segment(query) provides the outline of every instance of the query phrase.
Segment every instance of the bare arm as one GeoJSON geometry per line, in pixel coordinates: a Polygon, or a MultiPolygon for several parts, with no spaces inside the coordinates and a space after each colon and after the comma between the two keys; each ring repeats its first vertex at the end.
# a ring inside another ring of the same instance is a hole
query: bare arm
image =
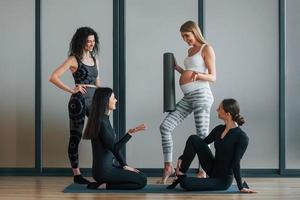
{"type": "Polygon", "coordinates": [[[96,87],[100,87],[101,85],[101,83],[99,73],[99,68],[100,64],[98,59],[96,59],[96,64],[98,72],[98,75],[96,79],[96,87]]]}
{"type": "Polygon", "coordinates": [[[175,57],[174,56],[175,67],[174,65],[175,70],[179,72],[181,75],[184,71],[184,69],[178,65],[175,57]]]}
{"type": "Polygon", "coordinates": [[[60,79],[60,78],[65,72],[66,71],[72,67],[70,66],[78,66],[77,62],[75,57],[72,56],[68,58],[64,61],[64,63],[54,70],[49,79],[50,83],[51,82],[59,88],[63,90],[72,94],[76,92],[71,88],[63,83],[60,79]]]}
{"type": "Polygon", "coordinates": [[[216,81],[216,73],[215,58],[215,54],[213,48],[210,46],[206,46],[208,47],[204,47],[204,61],[208,70],[208,74],[198,73],[197,74],[196,80],[198,80],[214,82],[216,81]]]}

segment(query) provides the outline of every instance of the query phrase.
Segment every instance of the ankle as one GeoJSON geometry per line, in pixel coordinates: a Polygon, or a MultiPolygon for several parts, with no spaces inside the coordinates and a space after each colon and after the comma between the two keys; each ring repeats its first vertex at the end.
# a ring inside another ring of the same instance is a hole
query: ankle
{"type": "Polygon", "coordinates": [[[75,175],[73,178],[74,183],[81,184],[89,184],[90,182],[90,181],[86,179],[80,174],[79,175],[75,175]]]}
{"type": "Polygon", "coordinates": [[[164,171],[173,171],[173,167],[172,164],[165,164],[164,169],[164,171]]]}
{"type": "Polygon", "coordinates": [[[177,171],[176,172],[177,177],[179,174],[179,176],[184,175],[186,174],[184,173],[179,170],[177,171]]]}
{"type": "Polygon", "coordinates": [[[197,177],[200,178],[206,178],[206,176],[207,176],[205,171],[203,170],[199,170],[197,174],[197,177]]]}
{"type": "Polygon", "coordinates": [[[74,176],[79,175],[81,175],[80,169],[78,168],[72,168],[72,171],[74,176]]]}

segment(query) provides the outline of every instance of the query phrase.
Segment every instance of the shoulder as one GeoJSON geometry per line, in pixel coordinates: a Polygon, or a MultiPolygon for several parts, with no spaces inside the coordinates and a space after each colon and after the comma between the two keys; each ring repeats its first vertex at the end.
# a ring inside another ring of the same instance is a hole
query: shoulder
{"type": "Polygon", "coordinates": [[[100,65],[99,58],[98,56],[95,56],[94,59],[96,63],[96,65],[99,69],[100,65]]]}
{"type": "Polygon", "coordinates": [[[221,124],[217,126],[212,130],[212,132],[217,133],[221,132],[225,129],[225,125],[221,124]]]}
{"type": "Polygon", "coordinates": [[[77,58],[74,56],[69,56],[66,61],[66,62],[70,63],[71,66],[77,66],[78,64],[77,58]]]}
{"type": "Polygon", "coordinates": [[[110,121],[109,119],[102,119],[100,123],[101,123],[101,126],[105,128],[109,128],[110,130],[111,126],[110,121]]]}
{"type": "Polygon", "coordinates": [[[207,44],[204,45],[206,46],[204,46],[202,51],[203,55],[214,55],[215,54],[214,51],[213,47],[211,45],[207,44]]]}
{"type": "Polygon", "coordinates": [[[108,125],[108,121],[104,119],[102,119],[100,123],[102,125],[107,126],[108,125]]]}
{"type": "Polygon", "coordinates": [[[238,127],[236,131],[237,131],[237,135],[240,140],[248,141],[249,139],[248,135],[239,127],[238,127]]]}
{"type": "Polygon", "coordinates": [[[225,128],[225,125],[223,124],[221,124],[217,126],[213,129],[220,130],[225,128]]]}

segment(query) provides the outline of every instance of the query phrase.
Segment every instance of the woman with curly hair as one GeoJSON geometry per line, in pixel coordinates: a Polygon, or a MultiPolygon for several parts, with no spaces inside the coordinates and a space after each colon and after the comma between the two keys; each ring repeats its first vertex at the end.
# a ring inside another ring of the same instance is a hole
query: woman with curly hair
{"type": "Polygon", "coordinates": [[[68,153],[74,177],[74,183],[83,184],[87,184],[90,182],[82,176],[79,167],[78,147],[81,140],[84,124],[85,116],[89,116],[92,98],[96,88],[100,86],[100,79],[98,74],[99,62],[95,57],[99,50],[99,39],[97,34],[91,27],[79,27],[75,33],[70,43],[68,58],[58,67],[54,71],[50,77],[49,81],[51,82],[59,88],[66,92],[71,93],[71,97],[68,106],[70,125],[70,136],[68,148],[68,153]],[[73,88],[68,86],[62,82],[60,78],[68,69],[71,71],[75,82],[75,87],[73,88]]]}

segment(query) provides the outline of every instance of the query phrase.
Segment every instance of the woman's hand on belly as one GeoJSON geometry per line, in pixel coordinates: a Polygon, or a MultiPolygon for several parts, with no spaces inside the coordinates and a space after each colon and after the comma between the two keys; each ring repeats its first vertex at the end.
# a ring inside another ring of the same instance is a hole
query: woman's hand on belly
{"type": "Polygon", "coordinates": [[[181,75],[179,81],[180,85],[186,84],[187,83],[192,82],[197,80],[197,77],[199,72],[197,72],[189,70],[185,70],[181,75]]]}

